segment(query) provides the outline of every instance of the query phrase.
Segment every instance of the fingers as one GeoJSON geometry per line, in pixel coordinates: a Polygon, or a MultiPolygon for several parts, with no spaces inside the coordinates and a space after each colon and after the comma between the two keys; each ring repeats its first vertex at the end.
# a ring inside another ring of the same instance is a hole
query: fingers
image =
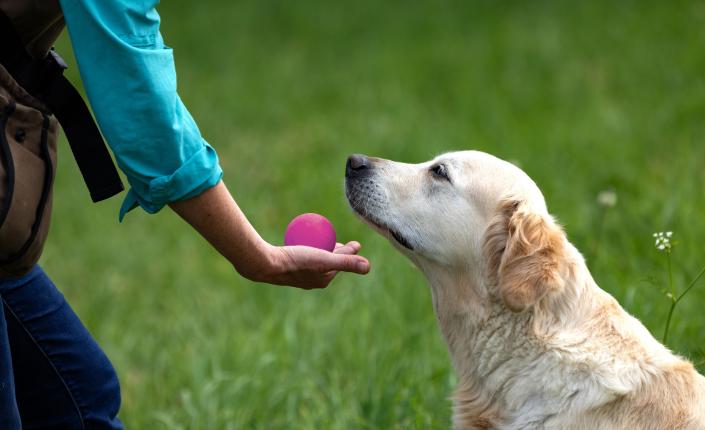
{"type": "Polygon", "coordinates": [[[333,252],[336,254],[352,255],[356,254],[360,251],[361,247],[359,243],[355,241],[351,241],[344,245],[340,243],[336,244],[336,248],[333,252]]]}
{"type": "Polygon", "coordinates": [[[287,257],[286,267],[285,272],[291,274],[298,273],[304,276],[312,276],[333,275],[337,272],[342,271],[360,274],[367,274],[370,270],[370,262],[365,258],[355,254],[360,248],[359,243],[347,243],[349,244],[339,246],[337,250],[333,253],[310,247],[304,246],[298,246],[282,247],[281,249],[287,257]],[[310,272],[306,275],[305,272],[310,272]]]}
{"type": "Polygon", "coordinates": [[[369,273],[370,265],[368,260],[361,256],[355,255],[351,252],[355,249],[345,246],[339,248],[338,252],[332,253],[308,247],[292,247],[290,252],[295,252],[295,259],[300,264],[299,268],[311,270],[321,273],[334,272],[342,271],[363,274],[369,273]]]}
{"type": "Polygon", "coordinates": [[[324,267],[321,267],[326,271],[342,271],[360,274],[367,274],[370,270],[370,264],[368,260],[363,257],[352,254],[346,254],[336,253],[334,254],[328,254],[324,263],[324,267]]]}

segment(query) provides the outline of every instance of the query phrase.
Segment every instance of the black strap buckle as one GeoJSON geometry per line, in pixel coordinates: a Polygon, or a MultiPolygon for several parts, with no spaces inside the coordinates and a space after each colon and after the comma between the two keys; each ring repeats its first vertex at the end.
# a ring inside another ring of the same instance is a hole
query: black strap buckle
{"type": "Polygon", "coordinates": [[[61,56],[52,48],[49,52],[48,55],[47,59],[50,59],[50,61],[54,66],[60,68],[62,74],[64,70],[68,69],[67,65],[61,56]]]}

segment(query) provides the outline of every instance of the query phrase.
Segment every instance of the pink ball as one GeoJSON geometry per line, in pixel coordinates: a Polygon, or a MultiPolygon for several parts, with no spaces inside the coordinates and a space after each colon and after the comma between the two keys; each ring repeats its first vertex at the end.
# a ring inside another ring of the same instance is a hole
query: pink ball
{"type": "Polygon", "coordinates": [[[284,243],[288,246],[301,245],[313,247],[325,250],[331,252],[335,249],[336,241],[336,234],[332,224],[329,220],[319,214],[311,213],[305,213],[294,218],[289,224],[286,229],[284,243]]]}

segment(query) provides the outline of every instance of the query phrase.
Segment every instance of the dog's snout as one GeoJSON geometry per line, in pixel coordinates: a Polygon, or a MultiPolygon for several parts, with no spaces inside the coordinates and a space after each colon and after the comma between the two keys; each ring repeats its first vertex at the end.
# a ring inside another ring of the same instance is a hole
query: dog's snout
{"type": "Polygon", "coordinates": [[[367,156],[359,154],[354,154],[348,157],[346,165],[346,177],[349,177],[353,175],[359,175],[367,172],[371,166],[370,160],[367,156]]]}

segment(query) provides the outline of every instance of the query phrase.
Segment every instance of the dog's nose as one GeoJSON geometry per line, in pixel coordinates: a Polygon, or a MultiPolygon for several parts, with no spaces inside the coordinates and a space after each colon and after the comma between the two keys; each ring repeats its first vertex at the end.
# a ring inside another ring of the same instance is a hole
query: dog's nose
{"type": "Polygon", "coordinates": [[[354,154],[348,157],[346,165],[346,177],[347,177],[365,172],[366,170],[370,168],[370,162],[367,156],[360,154],[354,154]]]}

